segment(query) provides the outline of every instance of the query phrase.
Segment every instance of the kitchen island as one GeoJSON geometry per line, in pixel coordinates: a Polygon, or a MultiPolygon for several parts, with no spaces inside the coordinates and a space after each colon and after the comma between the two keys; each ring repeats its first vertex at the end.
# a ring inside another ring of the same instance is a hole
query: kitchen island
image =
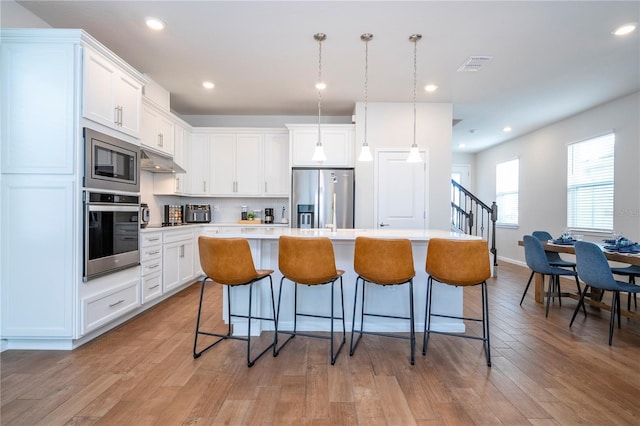
{"type": "MultiPolygon", "coordinates": [[[[277,301],[281,275],[278,269],[278,238],[282,235],[302,237],[327,237],[333,241],[337,268],[346,271],[343,277],[344,287],[345,320],[350,331],[353,311],[355,281],[357,276],[353,269],[354,246],[356,237],[363,236],[378,238],[406,238],[412,242],[415,272],[414,286],[415,320],[418,332],[424,328],[424,318],[427,276],[425,266],[429,238],[477,239],[478,237],[440,230],[388,229],[340,229],[333,231],[326,229],[307,229],[267,227],[218,227],[214,225],[204,225],[200,235],[212,237],[226,238],[241,237],[249,240],[256,268],[274,270],[273,277],[275,296],[277,301]]],[[[367,291],[367,310],[383,314],[409,316],[406,300],[408,286],[370,286],[367,291]]],[[[457,316],[462,316],[463,298],[462,289],[436,283],[433,292],[434,302],[433,309],[435,313],[457,316]]],[[[313,286],[301,288],[298,294],[299,311],[326,315],[330,296],[330,286],[313,286]]],[[[283,330],[293,329],[293,299],[294,283],[284,280],[279,326],[283,330]]],[[[270,301],[268,284],[257,284],[252,308],[254,315],[270,316],[270,301]]],[[[366,328],[371,331],[404,332],[409,330],[408,324],[403,326],[397,321],[373,317],[367,319],[366,328]]],[[[464,332],[463,321],[445,318],[433,318],[432,329],[440,331],[464,332]]],[[[300,317],[298,321],[298,329],[302,331],[329,331],[328,320],[300,317]]],[[[248,290],[246,286],[232,289],[233,312],[246,312],[248,290]]],[[[246,336],[247,326],[245,319],[233,319],[234,334],[246,336]]],[[[273,330],[273,324],[267,321],[254,321],[251,332],[257,334],[264,330],[273,330]]],[[[226,319],[226,290],[222,313],[226,319]]],[[[336,310],[339,306],[339,294],[335,293],[336,310]]]]}

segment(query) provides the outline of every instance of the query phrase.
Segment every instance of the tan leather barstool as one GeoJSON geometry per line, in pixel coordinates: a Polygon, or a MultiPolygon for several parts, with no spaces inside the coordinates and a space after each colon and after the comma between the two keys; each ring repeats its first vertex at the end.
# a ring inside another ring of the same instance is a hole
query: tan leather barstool
{"type": "Polygon", "coordinates": [[[262,355],[272,348],[274,356],[276,355],[277,326],[275,304],[271,274],[274,270],[256,270],[254,264],[248,240],[241,238],[214,238],[200,236],[198,240],[201,266],[206,276],[202,281],[193,352],[193,357],[198,358],[203,353],[223,340],[231,339],[247,341],[247,364],[250,368],[262,355]],[[205,285],[208,280],[223,285],[227,288],[227,296],[228,330],[226,334],[219,334],[210,332],[200,331],[200,322],[205,285]],[[255,319],[273,321],[275,330],[273,342],[251,361],[251,321],[255,319]],[[269,318],[252,315],[251,310],[253,284],[265,278],[269,278],[273,317],[269,318]],[[231,294],[230,287],[249,285],[249,292],[248,315],[231,314],[231,294]],[[231,317],[248,319],[248,329],[246,338],[232,335],[231,317]],[[199,335],[219,337],[219,339],[197,353],[197,343],[199,335]]]}
{"type": "Polygon", "coordinates": [[[331,364],[335,364],[336,359],[346,341],[346,330],[344,316],[344,301],[342,276],[344,271],[336,270],[334,252],[331,240],[324,237],[311,237],[313,238],[281,236],[279,240],[279,268],[283,276],[281,280],[278,301],[277,317],[279,321],[282,290],[282,285],[285,278],[296,284],[294,294],[294,322],[293,331],[283,331],[277,330],[277,333],[290,334],[289,338],[276,350],[276,355],[293,338],[297,335],[318,338],[329,339],[331,364]],[[304,313],[299,313],[297,303],[298,285],[322,285],[331,283],[331,316],[315,315],[304,313]],[[330,336],[297,332],[297,320],[298,316],[330,319],[330,336]],[[339,278],[340,284],[342,316],[338,317],[334,316],[334,284],[339,278]],[[341,344],[334,353],[334,323],[335,319],[342,320],[343,335],[341,344]]]}
{"type": "Polygon", "coordinates": [[[487,287],[486,281],[491,275],[488,245],[486,240],[454,240],[433,238],[428,241],[426,265],[426,271],[429,275],[427,283],[427,292],[423,346],[423,354],[425,356],[430,332],[434,333],[479,340],[483,341],[488,366],[491,367],[488,300],[487,287]],[[482,285],[482,319],[435,314],[431,314],[433,280],[449,285],[466,287],[478,285],[482,285]],[[483,325],[483,337],[465,334],[434,331],[430,329],[430,321],[432,316],[475,321],[481,321],[483,325]]]}
{"type": "Polygon", "coordinates": [[[414,310],[413,301],[413,279],[415,275],[411,242],[407,239],[383,239],[363,237],[357,237],[355,242],[354,269],[358,275],[356,280],[350,349],[350,353],[352,357],[363,334],[369,334],[410,340],[410,364],[414,365],[415,339],[414,310]],[[409,284],[409,316],[396,316],[384,314],[368,313],[365,309],[365,291],[367,282],[381,286],[409,284]],[[396,334],[363,331],[364,316],[410,320],[410,333],[409,337],[396,334]],[[358,300],[358,282],[362,280],[362,296],[359,335],[354,345],[357,298],[358,300]]]}

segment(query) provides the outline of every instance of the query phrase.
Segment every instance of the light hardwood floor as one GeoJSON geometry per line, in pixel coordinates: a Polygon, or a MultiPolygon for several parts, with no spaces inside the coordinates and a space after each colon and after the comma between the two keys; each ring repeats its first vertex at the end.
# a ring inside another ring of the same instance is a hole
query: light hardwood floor
{"type": "MultiPolygon", "coordinates": [[[[546,319],[543,306],[534,302],[532,288],[521,308],[518,303],[529,272],[524,268],[504,263],[497,279],[491,279],[489,289],[493,366],[488,369],[480,342],[437,335],[432,337],[426,358],[421,355],[422,333],[419,333],[415,367],[408,364],[408,341],[366,335],[352,358],[346,346],[333,367],[328,363],[328,340],[297,337],[275,359],[268,353],[251,368],[245,366],[245,342],[225,341],[196,360],[191,356],[199,287],[194,285],[146,313],[74,351],[5,351],[1,356],[1,425],[197,425],[211,424],[280,425],[338,425],[547,424],[640,424],[640,323],[623,318],[621,329],[615,329],[613,347],[607,344],[609,314],[589,307],[587,319],[580,314],[571,330],[568,326],[576,301],[564,298],[562,307],[555,303],[546,319]]],[[[479,288],[465,290],[465,313],[471,316],[479,313],[479,288]]],[[[220,292],[212,292],[208,304],[217,308],[206,316],[208,324],[220,323],[220,292]]],[[[259,345],[273,336],[264,332],[259,345]]],[[[571,282],[562,283],[566,290],[574,289],[571,282]]],[[[478,331],[477,324],[468,327],[478,331]]]]}

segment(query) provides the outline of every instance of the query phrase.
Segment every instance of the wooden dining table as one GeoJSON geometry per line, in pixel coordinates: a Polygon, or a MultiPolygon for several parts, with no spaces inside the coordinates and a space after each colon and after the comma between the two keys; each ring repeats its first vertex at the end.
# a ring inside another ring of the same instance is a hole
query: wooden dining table
{"type": "MultiPolygon", "coordinates": [[[[632,254],[622,253],[604,250],[603,245],[600,245],[607,260],[634,265],[640,266],[640,254],[632,254]]],[[[595,307],[611,311],[611,306],[601,301],[600,291],[596,289],[592,289],[590,297],[585,297],[585,303],[595,307]]],[[[544,298],[547,296],[544,288],[544,280],[542,274],[535,274],[534,282],[535,286],[535,301],[539,303],[544,303],[544,298]]],[[[575,249],[573,245],[563,245],[546,242],[542,242],[545,251],[571,254],[575,255],[575,249]]],[[[640,315],[638,313],[621,309],[621,315],[629,318],[640,319],[640,315]]],[[[576,293],[562,293],[562,296],[569,297],[578,300],[580,296],[576,293]]],[[[525,246],[521,239],[518,243],[519,246],[525,246]]]]}

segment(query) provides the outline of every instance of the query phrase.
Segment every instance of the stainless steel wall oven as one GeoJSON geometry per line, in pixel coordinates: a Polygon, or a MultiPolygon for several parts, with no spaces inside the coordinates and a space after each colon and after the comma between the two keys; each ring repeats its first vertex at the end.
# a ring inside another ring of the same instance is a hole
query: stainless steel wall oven
{"type": "Polygon", "coordinates": [[[84,191],[84,271],[83,275],[85,281],[103,275],[138,265],[140,260],[139,248],[140,202],[139,196],[132,195],[107,193],[84,191]]]}

